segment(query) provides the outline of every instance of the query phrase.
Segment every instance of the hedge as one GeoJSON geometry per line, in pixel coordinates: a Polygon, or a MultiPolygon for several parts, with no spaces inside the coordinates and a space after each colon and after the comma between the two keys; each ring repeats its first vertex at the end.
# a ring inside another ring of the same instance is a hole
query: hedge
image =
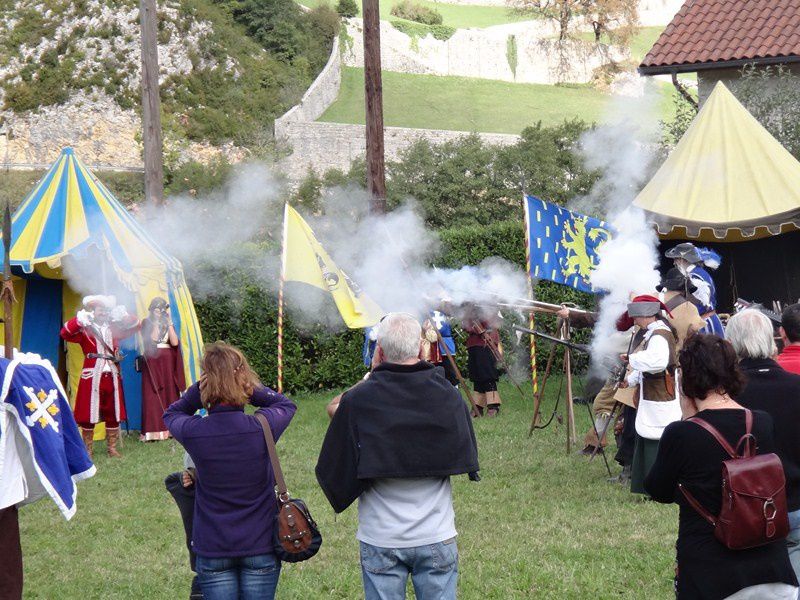
{"type": "MultiPolygon", "coordinates": [[[[216,272],[200,267],[189,271],[190,285],[193,278],[218,278],[226,292],[207,296],[196,301],[197,312],[206,341],[225,340],[241,348],[266,384],[272,386],[276,383],[277,361],[277,299],[274,291],[268,291],[243,271],[216,272]]],[[[360,378],[365,370],[360,358],[364,333],[360,330],[329,331],[322,325],[307,327],[297,323],[287,313],[284,331],[284,386],[291,392],[319,389],[331,389],[349,386],[360,378]]],[[[467,227],[440,231],[442,253],[436,260],[436,266],[455,268],[468,264],[477,264],[491,256],[501,257],[525,268],[524,225],[518,221],[507,221],[484,227],[467,227]]],[[[572,302],[584,306],[591,306],[592,296],[547,282],[538,282],[535,291],[537,299],[553,303],[572,302]]],[[[528,377],[529,356],[526,336],[518,349],[509,327],[504,327],[502,336],[507,358],[517,380],[528,377]]],[[[549,352],[549,344],[541,343],[537,345],[537,364],[543,369],[549,352]]],[[[466,372],[466,354],[463,350],[463,338],[457,338],[459,366],[466,372]]],[[[552,331],[554,319],[546,316],[537,325],[548,331],[552,331]]],[[[507,321],[525,323],[525,318],[510,312],[505,314],[507,321]]],[[[578,332],[577,341],[586,341],[586,332],[578,332]]],[[[311,289],[309,293],[326,293],[311,289]]]]}

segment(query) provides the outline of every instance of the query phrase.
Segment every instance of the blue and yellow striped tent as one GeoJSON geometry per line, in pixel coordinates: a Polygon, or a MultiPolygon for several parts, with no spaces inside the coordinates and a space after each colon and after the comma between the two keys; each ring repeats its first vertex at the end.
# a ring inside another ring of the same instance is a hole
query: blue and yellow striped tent
{"type": "MultiPolygon", "coordinates": [[[[139,318],[146,316],[149,302],[158,295],[168,300],[181,342],[187,382],[198,380],[202,338],[196,315],[180,262],[164,252],[139,224],[75,155],[71,148],[66,148],[46,174],[15,212],[12,218],[11,260],[16,300],[13,323],[15,343],[22,351],[38,353],[67,372],[70,392],[74,397],[83,360],[81,349],[75,344],[67,344],[66,353],[61,352],[59,332],[62,323],[76,314],[86,290],[75,290],[76,276],[70,265],[79,261],[103,271],[104,289],[92,289],[91,293],[117,293],[130,309],[135,306],[139,318]]],[[[128,342],[122,367],[130,430],[141,427],[141,376],[133,369],[139,339],[128,342]]]]}

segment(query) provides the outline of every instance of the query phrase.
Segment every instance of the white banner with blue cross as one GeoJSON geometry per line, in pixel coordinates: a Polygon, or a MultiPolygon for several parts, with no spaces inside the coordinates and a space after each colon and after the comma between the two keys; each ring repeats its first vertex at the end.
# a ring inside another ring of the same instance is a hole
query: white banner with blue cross
{"type": "Polygon", "coordinates": [[[526,232],[528,257],[528,268],[532,278],[548,280],[586,292],[595,293],[590,283],[590,274],[599,264],[598,250],[612,236],[610,227],[606,222],[571,211],[555,204],[549,203],[530,195],[525,195],[526,232]]]}

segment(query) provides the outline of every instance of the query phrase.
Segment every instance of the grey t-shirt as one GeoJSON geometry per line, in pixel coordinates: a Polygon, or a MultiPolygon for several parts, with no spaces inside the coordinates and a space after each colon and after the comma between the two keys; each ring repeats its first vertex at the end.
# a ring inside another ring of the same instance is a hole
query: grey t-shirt
{"type": "Polygon", "coordinates": [[[358,510],[359,514],[358,540],[374,546],[389,548],[406,548],[441,542],[453,538],[456,534],[450,477],[445,478],[375,479],[371,485],[359,498],[358,510]]]}

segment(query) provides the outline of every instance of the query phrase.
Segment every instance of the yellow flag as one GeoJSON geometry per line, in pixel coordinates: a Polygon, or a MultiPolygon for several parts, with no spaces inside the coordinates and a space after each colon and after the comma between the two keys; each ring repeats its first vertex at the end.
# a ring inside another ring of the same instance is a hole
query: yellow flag
{"type": "Polygon", "coordinates": [[[377,324],[384,313],[333,261],[318,241],[312,230],[302,217],[286,203],[284,221],[282,267],[284,280],[304,283],[330,292],[343,319],[348,327],[352,329],[369,327],[377,324]]]}

